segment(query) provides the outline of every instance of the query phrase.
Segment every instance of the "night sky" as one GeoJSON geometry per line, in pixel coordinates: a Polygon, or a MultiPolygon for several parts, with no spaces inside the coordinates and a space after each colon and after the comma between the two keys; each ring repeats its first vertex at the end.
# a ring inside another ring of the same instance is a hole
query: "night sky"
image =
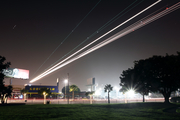
{"type": "MultiPolygon", "coordinates": [[[[38,1],[40,0],[32,1],[15,1],[5,0],[0,2],[0,55],[6,57],[7,61],[11,62],[11,68],[17,68],[30,70],[30,79],[28,80],[13,79],[12,85],[21,85],[28,84],[30,80],[34,78],[78,45],[89,37],[87,41],[77,48],[74,52],[123,22],[148,6],[158,0],[101,0],[99,3],[99,0],[64,0],[38,1]],[[127,13],[120,17],[108,26],[98,32],[96,31],[134,2],[134,4],[126,10],[127,13]],[[38,71],[38,69],[57,47],[58,48],[42,67],[38,71]],[[64,39],[65,41],[60,46],[60,44],[64,39]],[[91,37],[90,37],[93,33],[97,33],[91,37]],[[66,40],[65,38],[70,34],[70,35],[66,40]]],[[[119,78],[122,71],[132,67],[135,60],[145,59],[154,55],[176,54],[176,51],[180,51],[180,9],[175,11],[129,34],[79,59],[57,71],[31,84],[34,85],[56,85],[56,79],[60,78],[60,87],[64,86],[64,81],[67,77],[67,72],[69,75],[70,85],[75,84],[82,90],[87,90],[86,84],[88,78],[94,77],[99,86],[106,84],[112,84],[112,86],[119,86],[120,79],[119,78]]],[[[105,38],[109,37],[142,18],[161,8],[161,10],[176,3],[180,0],[163,0],[161,2],[141,15],[129,22],[106,37],[105,38]]],[[[9,84],[10,77],[5,79],[5,84],[9,84]]]]}

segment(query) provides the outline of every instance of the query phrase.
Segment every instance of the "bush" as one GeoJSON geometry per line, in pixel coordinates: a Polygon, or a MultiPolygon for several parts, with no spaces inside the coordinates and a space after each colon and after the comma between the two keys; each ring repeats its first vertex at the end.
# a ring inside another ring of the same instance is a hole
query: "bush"
{"type": "Polygon", "coordinates": [[[170,102],[176,103],[180,103],[180,97],[172,97],[170,100],[170,102]]]}

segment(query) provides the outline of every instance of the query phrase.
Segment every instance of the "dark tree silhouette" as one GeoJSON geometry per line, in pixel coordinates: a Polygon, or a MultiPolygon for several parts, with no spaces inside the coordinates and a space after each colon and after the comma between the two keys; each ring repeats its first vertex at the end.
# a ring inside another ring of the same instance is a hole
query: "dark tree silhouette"
{"type": "Polygon", "coordinates": [[[165,103],[169,103],[169,98],[172,92],[178,90],[179,87],[180,89],[180,52],[177,52],[177,55],[170,55],[166,54],[166,56],[154,56],[150,58],[143,60],[135,61],[134,67],[126,71],[123,71],[123,72],[120,78],[121,79],[121,83],[120,84],[123,88],[123,89],[127,87],[128,86],[132,86],[138,92],[144,92],[144,94],[147,94],[149,91],[154,92],[159,92],[163,95],[165,99],[165,103]],[[131,76],[130,80],[128,77],[130,77],[131,76]]]}
{"type": "Polygon", "coordinates": [[[26,95],[28,92],[28,90],[24,88],[21,90],[21,94],[23,94],[24,98],[25,99],[26,99],[26,95]]]}
{"type": "Polygon", "coordinates": [[[93,91],[91,92],[86,92],[85,95],[88,96],[92,95],[96,92],[93,91]]]}
{"type": "Polygon", "coordinates": [[[62,92],[65,96],[65,89],[66,87],[66,94],[69,94],[69,90],[70,90],[68,86],[67,86],[62,88],[62,92]]]}
{"type": "Polygon", "coordinates": [[[108,92],[108,103],[110,103],[109,93],[113,90],[113,86],[112,88],[111,84],[107,84],[106,86],[105,84],[104,91],[107,92],[108,92]]]}
{"type": "Polygon", "coordinates": [[[140,66],[135,66],[134,68],[130,68],[127,70],[123,71],[123,73],[122,73],[120,78],[121,80],[120,86],[123,87],[120,90],[120,91],[125,93],[126,92],[129,90],[133,90],[141,94],[143,97],[143,102],[145,101],[145,97],[144,97],[146,94],[147,96],[150,90],[150,86],[151,87],[147,81],[146,76],[144,73],[144,72],[141,71],[142,67],[139,63],[138,65],[140,66]]]}
{"type": "Polygon", "coordinates": [[[21,90],[21,94],[24,94],[28,92],[28,90],[24,88],[21,90]]]}
{"type": "MultiPolygon", "coordinates": [[[[69,94],[70,90],[70,89],[67,85],[66,88],[66,94],[68,94],[69,94]]],[[[62,93],[64,93],[65,95],[65,87],[62,88],[62,93]]],[[[76,93],[80,92],[80,91],[79,87],[77,91],[74,91],[74,93],[76,93]]]]}
{"type": "Polygon", "coordinates": [[[4,83],[3,79],[4,80],[5,75],[3,74],[3,70],[9,68],[9,66],[12,64],[9,62],[5,63],[6,58],[1,56],[0,57],[0,91],[1,103],[4,104],[4,100],[7,99],[8,96],[11,96],[12,88],[12,86],[5,87],[4,83]]]}

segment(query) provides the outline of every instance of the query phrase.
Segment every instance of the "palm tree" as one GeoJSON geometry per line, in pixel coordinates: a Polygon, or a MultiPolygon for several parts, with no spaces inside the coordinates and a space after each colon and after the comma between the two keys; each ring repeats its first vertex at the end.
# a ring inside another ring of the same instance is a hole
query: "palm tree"
{"type": "Polygon", "coordinates": [[[72,99],[74,99],[74,91],[78,91],[78,86],[74,85],[72,85],[69,87],[70,91],[71,93],[72,91],[72,99]]]}
{"type": "Polygon", "coordinates": [[[108,92],[108,103],[110,103],[109,95],[109,91],[110,93],[113,89],[114,88],[110,85],[112,84],[107,84],[106,86],[105,84],[104,91],[107,92],[108,92]]]}

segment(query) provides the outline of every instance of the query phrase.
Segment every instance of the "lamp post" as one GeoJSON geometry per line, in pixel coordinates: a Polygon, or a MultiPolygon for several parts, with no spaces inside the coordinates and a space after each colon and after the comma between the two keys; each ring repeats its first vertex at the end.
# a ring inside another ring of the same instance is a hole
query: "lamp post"
{"type": "Polygon", "coordinates": [[[67,78],[64,82],[65,82],[65,100],[66,98],[66,83],[68,82],[67,78]]]}
{"type": "MultiPolygon", "coordinates": [[[[69,73],[67,73],[68,77],[67,76],[68,88],[68,95],[69,93],[69,73]]],[[[69,103],[69,94],[68,96],[68,105],[69,103]]]]}

